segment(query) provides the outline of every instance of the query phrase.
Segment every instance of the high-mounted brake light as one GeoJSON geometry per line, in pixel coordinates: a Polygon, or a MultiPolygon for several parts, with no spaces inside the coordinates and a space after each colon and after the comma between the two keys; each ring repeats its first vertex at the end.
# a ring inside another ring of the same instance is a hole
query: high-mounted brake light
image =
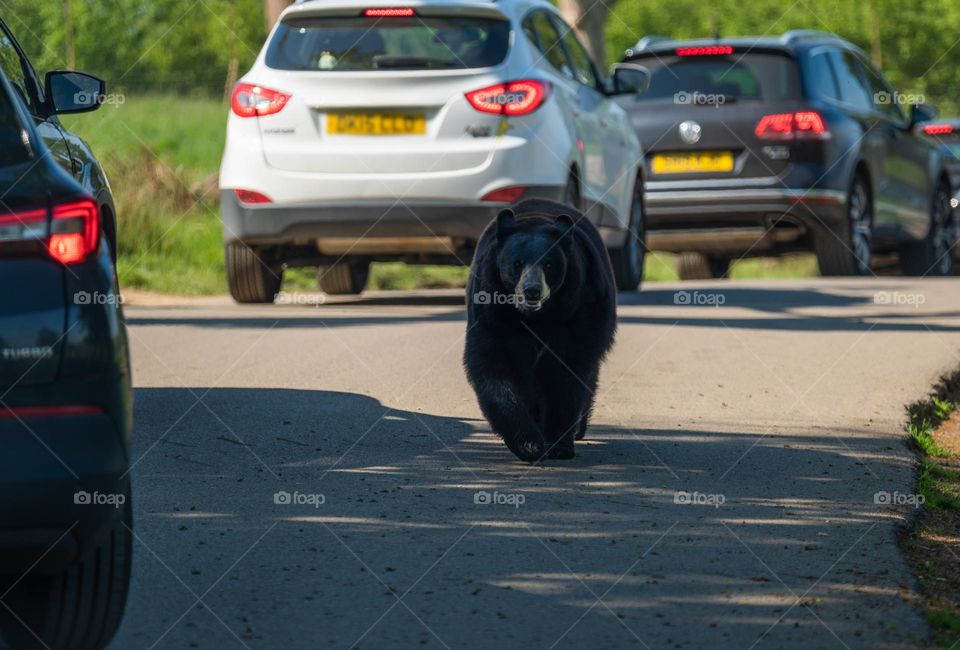
{"type": "Polygon", "coordinates": [[[248,204],[260,204],[271,203],[272,199],[262,193],[251,190],[243,189],[235,189],[234,192],[241,203],[248,204]]]}
{"type": "Polygon", "coordinates": [[[929,135],[943,135],[952,134],[954,131],[954,126],[947,124],[935,124],[931,125],[927,125],[923,127],[923,131],[929,135]]]}
{"type": "Polygon", "coordinates": [[[238,83],[234,89],[231,101],[231,107],[234,113],[241,117],[251,117],[271,115],[280,112],[290,99],[291,95],[279,91],[248,83],[238,83]]]}
{"type": "Polygon", "coordinates": [[[88,199],[81,200],[54,206],[50,237],[47,248],[52,257],[65,265],[83,261],[96,250],[99,237],[99,210],[95,201],[88,199]]]}
{"type": "Polygon", "coordinates": [[[828,139],[833,136],[828,129],[822,116],[817,111],[800,111],[793,113],[770,114],[762,117],[755,128],[755,134],[757,138],[768,140],[790,141],[803,139],[820,140],[828,139]]]}
{"type": "Polygon", "coordinates": [[[499,114],[510,116],[521,116],[531,113],[541,106],[549,95],[550,87],[548,82],[528,79],[508,82],[465,93],[467,99],[474,109],[484,113],[499,114]]]}
{"type": "Polygon", "coordinates": [[[363,10],[362,15],[366,17],[411,17],[415,15],[414,9],[411,8],[395,7],[389,8],[370,8],[363,10]]]}
{"type": "Polygon", "coordinates": [[[703,56],[720,56],[733,54],[734,50],[733,46],[723,45],[715,45],[716,46],[681,47],[675,49],[675,54],[680,57],[703,56]]]}

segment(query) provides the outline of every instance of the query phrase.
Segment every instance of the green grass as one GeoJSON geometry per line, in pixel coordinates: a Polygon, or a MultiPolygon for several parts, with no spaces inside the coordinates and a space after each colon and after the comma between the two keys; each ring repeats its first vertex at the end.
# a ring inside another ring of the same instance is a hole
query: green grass
{"type": "Polygon", "coordinates": [[[64,118],[65,126],[87,140],[101,161],[111,183],[117,206],[118,234],[118,272],[122,286],[179,294],[215,294],[225,292],[222,232],[218,214],[218,199],[215,179],[224,142],[227,107],[216,101],[165,96],[128,97],[122,105],[105,105],[98,112],[64,118]]]}
{"type": "MultiPolygon", "coordinates": [[[[85,139],[100,159],[109,178],[117,204],[119,262],[118,271],[122,286],[176,294],[218,294],[226,292],[216,179],[224,142],[228,108],[219,101],[199,98],[183,98],[170,95],[127,96],[122,104],[107,104],[95,113],[63,117],[65,126],[85,139]]],[[[448,266],[414,266],[394,263],[373,265],[368,289],[403,290],[465,286],[468,269],[448,266]]],[[[816,276],[816,264],[811,256],[795,256],[778,259],[751,259],[734,263],[731,278],[791,278],[816,276]]],[[[646,257],[645,282],[677,281],[674,255],[657,253],[646,257]]],[[[314,271],[294,268],[285,273],[285,290],[311,290],[317,287],[314,271]]]]}

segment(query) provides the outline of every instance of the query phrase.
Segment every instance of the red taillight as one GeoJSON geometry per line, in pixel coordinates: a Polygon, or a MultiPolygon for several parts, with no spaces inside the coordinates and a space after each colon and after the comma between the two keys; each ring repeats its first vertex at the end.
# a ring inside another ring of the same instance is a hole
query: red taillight
{"type": "Polygon", "coordinates": [[[511,186],[491,191],[482,197],[481,201],[498,202],[506,202],[511,203],[515,202],[521,198],[527,189],[521,186],[511,186]]]}
{"type": "Polygon", "coordinates": [[[19,242],[27,240],[44,240],[47,236],[47,209],[35,209],[23,211],[0,212],[0,243],[11,242],[19,242]]]}
{"type": "Polygon", "coordinates": [[[526,115],[533,112],[542,105],[549,95],[550,87],[548,82],[536,80],[518,80],[487,87],[464,94],[472,107],[481,112],[514,116],[526,115]]]}
{"type": "Polygon", "coordinates": [[[720,56],[733,54],[734,50],[733,46],[723,45],[716,45],[714,46],[686,47],[675,48],[675,54],[680,57],[703,56],[720,56]]]}
{"type": "Polygon", "coordinates": [[[99,211],[96,201],[85,199],[54,206],[50,235],[47,248],[52,257],[65,265],[83,261],[97,249],[99,234],[99,211]]]}
{"type": "Polygon", "coordinates": [[[20,419],[44,417],[57,417],[101,414],[105,412],[102,407],[91,405],[54,405],[50,406],[12,407],[0,406],[0,419],[20,419]]]}
{"type": "Polygon", "coordinates": [[[766,115],[761,118],[755,129],[755,136],[760,139],[789,141],[801,139],[811,139],[820,140],[829,139],[831,135],[822,116],[817,111],[801,111],[794,113],[786,113],[766,115]]]}
{"type": "Polygon", "coordinates": [[[280,112],[292,96],[282,92],[247,83],[238,83],[234,89],[231,102],[232,112],[241,117],[251,117],[271,115],[280,112]]]}
{"type": "Polygon", "coordinates": [[[364,10],[362,15],[366,17],[411,17],[415,15],[414,9],[410,8],[392,7],[394,8],[369,8],[364,10]]]}
{"type": "Polygon", "coordinates": [[[937,124],[933,125],[928,125],[924,126],[923,131],[929,135],[943,135],[952,134],[954,131],[954,126],[947,124],[937,124]]]}
{"type": "Polygon", "coordinates": [[[88,256],[97,250],[99,238],[99,207],[93,199],[80,199],[53,206],[52,217],[48,228],[48,210],[38,209],[0,214],[0,243],[19,243],[32,241],[44,243],[49,255],[54,259],[64,264],[71,264],[84,261],[88,256]]]}
{"type": "Polygon", "coordinates": [[[261,193],[255,191],[243,189],[236,189],[233,191],[242,204],[259,204],[270,203],[273,201],[269,197],[261,193]]]}

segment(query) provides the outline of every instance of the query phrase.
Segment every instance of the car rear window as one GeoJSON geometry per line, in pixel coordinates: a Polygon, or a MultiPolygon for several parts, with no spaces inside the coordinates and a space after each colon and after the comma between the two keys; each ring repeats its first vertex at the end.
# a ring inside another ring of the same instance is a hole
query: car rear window
{"type": "Polygon", "coordinates": [[[25,140],[25,132],[18,118],[10,97],[3,90],[0,85],[0,166],[11,166],[25,162],[31,158],[30,151],[25,140]]]}
{"type": "Polygon", "coordinates": [[[510,25],[508,21],[479,17],[457,17],[423,16],[379,18],[357,17],[294,18],[286,20],[279,26],[266,52],[266,65],[274,69],[304,71],[359,71],[411,69],[460,69],[490,67],[499,64],[505,59],[509,45],[510,25]]]}
{"type": "Polygon", "coordinates": [[[797,99],[801,97],[799,78],[795,61],[786,55],[758,53],[739,54],[735,53],[727,56],[685,57],[656,55],[644,56],[630,61],[648,68],[651,74],[650,86],[645,92],[637,96],[638,101],[673,100],[680,98],[679,103],[693,103],[685,100],[698,94],[705,96],[723,96],[726,101],[750,100],[769,101],[797,99]]]}

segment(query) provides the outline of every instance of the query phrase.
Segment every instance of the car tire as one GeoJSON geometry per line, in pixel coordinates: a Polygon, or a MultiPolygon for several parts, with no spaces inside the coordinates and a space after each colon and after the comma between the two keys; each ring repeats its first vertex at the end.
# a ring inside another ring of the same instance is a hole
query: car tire
{"type": "Polygon", "coordinates": [[[690,252],[685,252],[678,255],[676,261],[677,274],[680,280],[703,280],[727,278],[730,267],[730,260],[705,255],[700,253],[690,252]]]}
{"type": "Polygon", "coordinates": [[[814,235],[814,247],[821,276],[864,276],[872,273],[871,267],[873,231],[873,203],[867,179],[862,173],[858,173],[851,184],[846,206],[844,228],[842,232],[836,233],[830,230],[821,230],[814,235]]]}
{"type": "Polygon", "coordinates": [[[7,584],[14,584],[4,599],[5,608],[0,608],[0,632],[7,643],[17,650],[44,648],[48,650],[100,650],[108,645],[119,627],[127,601],[132,560],[132,511],[128,490],[122,518],[98,539],[91,542],[76,563],[56,574],[14,578],[7,584]]]}
{"type": "Polygon", "coordinates": [[[282,269],[272,269],[248,246],[240,242],[231,242],[226,246],[225,259],[228,285],[230,293],[234,300],[239,303],[272,303],[280,290],[282,281],[282,269]]]}
{"type": "Polygon", "coordinates": [[[643,194],[642,178],[638,177],[635,185],[630,217],[624,245],[609,251],[610,258],[614,273],[617,289],[621,291],[638,291],[642,281],[646,248],[645,238],[643,194]]]}
{"type": "Polygon", "coordinates": [[[903,244],[900,249],[900,263],[903,274],[910,276],[945,276],[953,274],[954,264],[955,228],[953,210],[950,204],[950,192],[948,183],[941,181],[938,185],[931,208],[931,222],[928,234],[922,241],[903,244]]]}
{"type": "Polygon", "coordinates": [[[370,262],[342,261],[330,266],[319,266],[318,271],[318,279],[321,290],[329,295],[343,295],[360,294],[366,286],[369,274],[370,262]]]}

